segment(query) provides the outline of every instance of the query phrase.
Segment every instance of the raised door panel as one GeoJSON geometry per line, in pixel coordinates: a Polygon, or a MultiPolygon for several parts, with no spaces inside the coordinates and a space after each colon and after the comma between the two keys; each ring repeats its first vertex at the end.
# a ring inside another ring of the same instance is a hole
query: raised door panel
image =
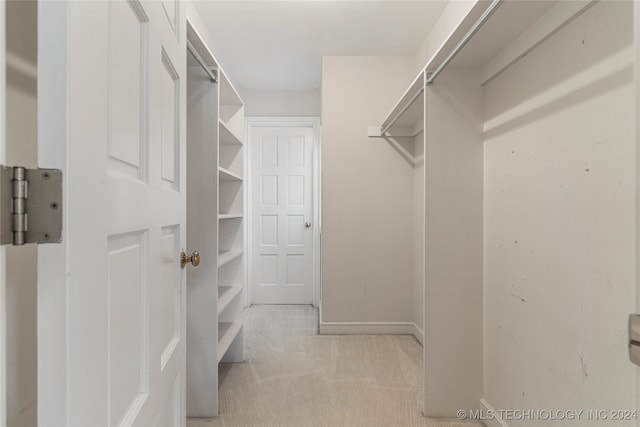
{"type": "Polygon", "coordinates": [[[159,82],[159,87],[161,95],[161,148],[161,175],[163,183],[170,188],[177,189],[179,182],[179,128],[178,124],[179,116],[179,107],[180,81],[174,66],[164,50],[163,49],[161,57],[161,64],[157,63],[154,65],[158,68],[159,82]]]}
{"type": "Polygon", "coordinates": [[[287,226],[286,243],[287,247],[298,246],[303,246],[305,242],[304,243],[305,233],[305,219],[304,215],[294,214],[288,214],[286,217],[287,226]]]}
{"type": "Polygon", "coordinates": [[[304,260],[304,254],[286,254],[286,273],[285,286],[304,286],[305,278],[304,267],[305,269],[304,260]]]}
{"type": "Polygon", "coordinates": [[[261,203],[261,207],[278,207],[279,192],[278,185],[279,177],[276,175],[262,175],[260,178],[259,196],[261,203]]]}
{"type": "Polygon", "coordinates": [[[181,320],[183,316],[181,301],[181,284],[180,277],[181,273],[176,267],[179,250],[180,238],[177,226],[162,227],[161,236],[161,272],[159,285],[156,294],[158,311],[157,320],[157,334],[160,338],[160,366],[163,371],[177,349],[181,339],[181,320]]]}
{"type": "Polygon", "coordinates": [[[264,286],[267,285],[271,286],[279,284],[279,269],[278,254],[262,254],[260,257],[261,275],[261,279],[259,283],[260,286],[264,286]]]}
{"type": "Polygon", "coordinates": [[[109,342],[108,346],[109,356],[108,376],[109,402],[109,416],[111,425],[122,425],[123,421],[135,417],[137,409],[144,400],[148,391],[148,372],[147,368],[148,352],[148,341],[144,339],[148,331],[147,317],[148,293],[145,275],[146,266],[147,234],[138,232],[110,237],[108,243],[108,296],[109,342]]]}
{"type": "Polygon", "coordinates": [[[287,187],[286,188],[286,201],[287,207],[304,207],[305,202],[307,197],[305,195],[306,186],[305,185],[305,175],[287,175],[286,178],[287,187]]]}
{"type": "Polygon", "coordinates": [[[306,167],[306,159],[305,152],[308,147],[306,146],[305,142],[305,138],[302,136],[291,136],[287,142],[287,167],[306,167]]]}
{"type": "Polygon", "coordinates": [[[263,214],[260,218],[260,244],[263,246],[278,246],[278,215],[273,215],[263,214]]]}
{"type": "Polygon", "coordinates": [[[277,136],[268,136],[261,139],[259,144],[260,158],[260,167],[265,168],[278,168],[278,140],[277,136]]]}
{"type": "Polygon", "coordinates": [[[111,25],[109,33],[109,53],[110,57],[109,76],[109,129],[108,148],[110,169],[137,179],[143,178],[142,167],[144,145],[141,137],[142,91],[143,70],[145,58],[144,42],[148,29],[146,17],[142,15],[140,9],[134,9],[129,2],[113,2],[111,6],[111,25]],[[118,28],[114,32],[113,23],[117,23],[118,28]]]}

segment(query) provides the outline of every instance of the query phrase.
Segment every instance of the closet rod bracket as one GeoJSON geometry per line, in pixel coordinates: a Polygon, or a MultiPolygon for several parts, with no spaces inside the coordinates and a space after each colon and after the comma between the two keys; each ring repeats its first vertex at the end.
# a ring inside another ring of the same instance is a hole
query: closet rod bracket
{"type": "Polygon", "coordinates": [[[425,85],[427,86],[431,86],[433,83],[433,79],[431,78],[433,74],[433,72],[426,72],[425,81],[425,85]]]}
{"type": "Polygon", "coordinates": [[[187,40],[187,50],[193,57],[196,61],[202,68],[209,77],[212,83],[218,83],[218,70],[209,66],[206,62],[201,56],[198,52],[196,48],[192,45],[190,41],[187,40]]]}

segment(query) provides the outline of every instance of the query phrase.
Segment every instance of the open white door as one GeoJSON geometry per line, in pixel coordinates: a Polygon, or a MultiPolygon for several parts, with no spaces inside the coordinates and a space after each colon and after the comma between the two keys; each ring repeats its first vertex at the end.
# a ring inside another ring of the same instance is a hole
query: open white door
{"type": "Polygon", "coordinates": [[[63,170],[63,244],[38,247],[38,383],[39,425],[47,426],[185,425],[185,307],[184,274],[180,267],[179,253],[185,242],[185,128],[186,56],[185,10],[181,1],[39,2],[39,108],[39,165],[63,170]]]}

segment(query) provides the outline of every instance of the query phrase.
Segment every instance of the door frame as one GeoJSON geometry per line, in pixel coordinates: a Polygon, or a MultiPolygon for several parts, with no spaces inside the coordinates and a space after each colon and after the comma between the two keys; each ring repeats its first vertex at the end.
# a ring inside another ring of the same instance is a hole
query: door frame
{"type": "MultiPolygon", "coordinates": [[[[5,426],[7,422],[6,403],[7,405],[6,380],[6,272],[6,248],[0,245],[0,426],[5,426]]],[[[6,2],[0,3],[0,164],[6,164],[6,108],[6,80],[5,76],[6,62],[5,54],[6,48],[6,42],[5,38],[6,28],[6,23],[5,12],[6,2]]]]}
{"type": "MultiPolygon", "coordinates": [[[[640,123],[636,118],[635,125],[636,153],[636,231],[635,229],[636,237],[636,279],[635,288],[636,292],[635,297],[635,313],[640,313],[640,123]]],[[[634,60],[635,110],[635,118],[640,114],[640,4],[634,0],[633,5],[633,38],[634,60]]],[[[640,370],[636,366],[635,371],[635,389],[636,393],[635,402],[635,407],[630,409],[640,410],[640,370]]]]}
{"type": "Polygon", "coordinates": [[[253,179],[252,162],[254,151],[252,145],[253,130],[257,127],[296,127],[311,128],[313,136],[312,147],[312,220],[312,254],[313,272],[312,277],[313,307],[319,307],[321,302],[321,238],[322,234],[321,211],[321,127],[319,117],[282,117],[249,116],[245,117],[245,145],[246,153],[244,166],[246,190],[244,194],[244,203],[246,207],[245,236],[245,244],[247,260],[246,267],[247,286],[246,299],[246,306],[251,306],[251,292],[253,280],[252,266],[253,262],[252,234],[253,220],[253,210],[251,201],[253,196],[253,189],[251,184],[253,179]]]}

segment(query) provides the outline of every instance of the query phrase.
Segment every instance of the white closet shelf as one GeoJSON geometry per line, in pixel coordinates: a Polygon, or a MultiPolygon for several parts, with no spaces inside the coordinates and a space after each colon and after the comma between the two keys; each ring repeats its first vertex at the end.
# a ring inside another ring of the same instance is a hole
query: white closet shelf
{"type": "Polygon", "coordinates": [[[414,136],[417,134],[416,130],[422,129],[424,120],[424,101],[425,71],[421,71],[416,77],[403,94],[387,116],[380,127],[380,135],[387,134],[398,134],[395,136],[414,136]],[[400,128],[395,133],[394,128],[400,128]],[[413,128],[407,132],[406,128],[413,128]],[[384,132],[382,131],[388,127],[384,132]]]}
{"type": "Polygon", "coordinates": [[[230,81],[227,77],[224,72],[220,72],[220,104],[225,105],[236,105],[240,106],[244,104],[243,103],[238,93],[230,81]]]}
{"type": "Polygon", "coordinates": [[[230,129],[226,122],[221,119],[219,120],[220,128],[219,126],[220,138],[220,143],[227,145],[243,145],[242,139],[234,132],[230,129]]]}
{"type": "Polygon", "coordinates": [[[422,149],[417,150],[416,143],[423,144],[424,138],[416,139],[424,132],[425,116],[425,73],[423,70],[412,82],[380,126],[370,126],[368,130],[368,137],[383,138],[403,157],[414,167],[423,163],[422,149]]]}
{"type": "Polygon", "coordinates": [[[240,295],[242,291],[242,286],[218,286],[218,315],[224,311],[234,299],[240,295]]]}
{"type": "Polygon", "coordinates": [[[425,118],[425,72],[423,69],[408,87],[380,126],[370,126],[368,130],[368,137],[383,138],[396,149],[402,157],[403,157],[415,167],[419,165],[423,162],[423,155],[416,155],[415,138],[424,132],[425,118]]]}
{"type": "Polygon", "coordinates": [[[218,322],[218,350],[217,361],[219,364],[224,356],[234,340],[238,335],[242,328],[242,322],[218,322]]]}
{"type": "Polygon", "coordinates": [[[417,97],[395,123],[387,132],[388,134],[393,135],[396,133],[400,136],[405,136],[412,137],[416,136],[423,130],[424,116],[424,91],[420,90],[417,97]]]}
{"type": "Polygon", "coordinates": [[[219,167],[219,177],[220,181],[231,181],[242,182],[243,180],[244,179],[240,176],[222,167],[219,167]]]}
{"type": "Polygon", "coordinates": [[[377,131],[371,127],[367,134],[371,137],[383,137],[391,135],[395,137],[413,136],[422,128],[424,93],[427,82],[434,72],[438,72],[449,63],[462,68],[481,69],[482,85],[504,70],[559,28],[564,25],[593,3],[589,1],[575,2],[503,2],[498,5],[496,1],[484,3],[478,6],[479,14],[493,8],[495,12],[489,13],[487,19],[491,24],[484,27],[475,14],[470,13],[428,61],[426,65],[393,107],[377,131]],[[528,28],[539,19],[544,30],[532,29],[522,32],[521,28],[528,28]],[[480,23],[476,34],[471,31],[480,23]],[[465,37],[469,42],[465,44],[460,44],[465,37]],[[514,27],[513,21],[522,23],[514,27]]]}
{"type": "Polygon", "coordinates": [[[219,214],[218,218],[221,220],[232,219],[243,218],[243,214],[241,213],[228,213],[224,214],[219,214]]]}
{"type": "Polygon", "coordinates": [[[218,268],[219,268],[228,263],[241,256],[242,256],[243,252],[241,249],[234,249],[232,250],[223,250],[219,251],[218,258],[218,268]]]}

